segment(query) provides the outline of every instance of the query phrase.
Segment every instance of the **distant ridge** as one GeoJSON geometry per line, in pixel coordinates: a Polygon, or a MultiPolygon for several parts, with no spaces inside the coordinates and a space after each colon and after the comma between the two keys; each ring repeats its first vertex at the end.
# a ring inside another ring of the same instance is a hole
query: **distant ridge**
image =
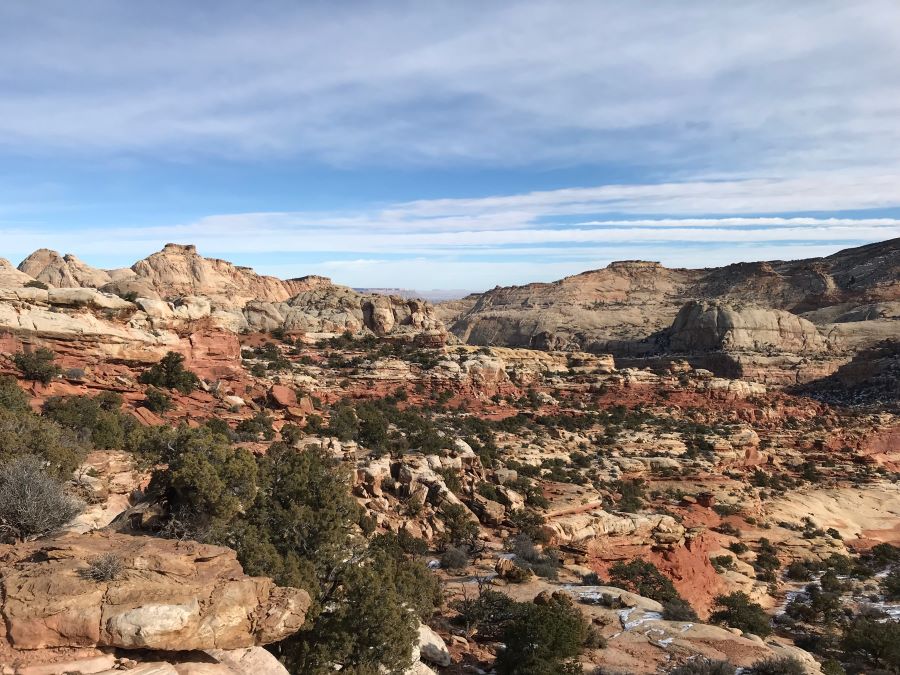
{"type": "Polygon", "coordinates": [[[396,288],[384,288],[370,287],[358,288],[353,289],[360,293],[366,294],[389,295],[397,296],[408,299],[417,298],[426,300],[430,302],[441,302],[457,300],[472,294],[471,290],[451,289],[439,289],[423,290],[396,288]]]}

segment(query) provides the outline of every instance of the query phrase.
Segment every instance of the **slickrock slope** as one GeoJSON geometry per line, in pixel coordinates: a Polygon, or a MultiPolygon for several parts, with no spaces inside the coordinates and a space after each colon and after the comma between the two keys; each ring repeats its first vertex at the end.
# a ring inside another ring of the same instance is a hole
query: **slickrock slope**
{"type": "Polygon", "coordinates": [[[163,249],[134,264],[132,269],[138,278],[146,282],[162,297],[168,299],[186,296],[203,296],[221,306],[241,307],[251,300],[274,302],[286,300],[292,295],[286,283],[274,277],[259,275],[249,268],[237,266],[225,260],[201,257],[193,245],[167,244],[163,249]]]}
{"type": "Polygon", "coordinates": [[[48,285],[56,287],[83,287],[98,288],[112,281],[111,273],[87,265],[71,254],[62,255],[55,251],[48,249],[39,249],[22,261],[18,267],[20,271],[48,285]]]}
{"type": "Polygon", "coordinates": [[[245,577],[231,549],[189,542],[97,532],[7,547],[0,554],[3,595],[2,613],[7,629],[5,639],[18,649],[97,646],[167,650],[234,649],[275,642],[299,630],[311,601],[307,593],[300,589],[276,587],[270,579],[245,577]],[[125,568],[113,581],[97,581],[84,577],[91,560],[108,553],[119,557],[125,568]]]}
{"type": "Polygon", "coordinates": [[[5,258],[0,258],[0,288],[22,287],[27,283],[34,280],[32,277],[18,270],[5,258]]]}

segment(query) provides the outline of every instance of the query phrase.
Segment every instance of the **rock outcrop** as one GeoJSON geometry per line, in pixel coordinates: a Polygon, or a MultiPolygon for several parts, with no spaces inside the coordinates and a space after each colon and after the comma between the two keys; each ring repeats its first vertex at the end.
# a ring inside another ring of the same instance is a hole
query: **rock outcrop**
{"type": "Polygon", "coordinates": [[[251,300],[274,302],[287,300],[292,294],[286,283],[274,277],[259,275],[249,268],[237,266],[225,260],[201,257],[194,246],[169,243],[161,250],[134,264],[132,269],[136,276],[147,283],[162,297],[168,299],[186,296],[204,296],[221,306],[242,307],[251,300]]]}
{"type": "MultiPolygon", "coordinates": [[[[201,257],[192,245],[167,244],[163,249],[134,264],[131,269],[106,271],[92,268],[70,254],[63,256],[49,249],[40,249],[24,260],[16,271],[7,261],[0,260],[0,299],[14,304],[1,308],[0,329],[44,333],[42,324],[56,324],[55,336],[61,333],[92,335],[104,332],[97,326],[77,324],[94,322],[85,314],[73,321],[71,309],[101,310],[102,318],[112,318],[111,311],[119,312],[117,326],[108,332],[117,339],[131,340],[119,334],[123,328],[161,333],[172,332],[182,336],[197,329],[197,324],[230,332],[283,330],[295,334],[328,335],[369,331],[377,336],[402,335],[408,338],[421,336],[429,344],[443,344],[447,331],[430,304],[420,300],[375,294],[362,294],[315,275],[286,280],[257,274],[253,270],[218,259],[201,257]],[[66,308],[62,317],[47,317],[47,305],[54,314],[59,306],[66,308]],[[36,280],[50,289],[25,286],[36,280]]],[[[145,343],[145,335],[130,337],[145,343]]]]}
{"type": "Polygon", "coordinates": [[[811,322],[784,310],[768,309],[756,306],[736,306],[724,303],[695,301],[686,304],[679,312],[665,336],[668,350],[678,353],[693,353],[717,350],[817,354],[828,350],[828,343],[811,322]]]}
{"type": "MultiPolygon", "coordinates": [[[[838,348],[855,351],[897,334],[900,314],[894,306],[900,298],[900,238],[836,253],[828,257],[808,260],[743,263],[710,269],[668,269],[653,262],[627,261],[553,282],[495,289],[442,305],[438,313],[461,340],[478,345],[500,345],[549,349],[610,351],[617,356],[634,356],[647,346],[639,346],[669,327],[689,301],[712,301],[732,305],[745,305],[799,315],[815,325],[838,348]]],[[[790,348],[816,347],[817,341],[804,322],[794,323],[782,314],[765,317],[742,317],[758,324],[752,334],[741,334],[740,326],[733,327],[732,336],[740,342],[757,343],[773,320],[780,325],[776,331],[801,340],[790,348]]]]}
{"type": "Polygon", "coordinates": [[[611,536],[632,536],[637,540],[643,539],[657,543],[676,543],[682,540],[686,530],[671,517],[666,515],[616,514],[599,509],[587,512],[549,518],[544,530],[548,538],[557,545],[585,543],[611,536]]]}
{"type": "Polygon", "coordinates": [[[96,532],[85,535],[71,535],[4,548],[0,555],[5,640],[18,649],[101,646],[134,649],[180,650],[207,649],[237,649],[279,641],[300,629],[311,602],[304,590],[277,586],[269,579],[244,576],[233,550],[190,542],[96,532]],[[86,574],[93,560],[106,554],[115,555],[122,563],[122,571],[111,581],[96,581],[86,574]]]}
{"type": "MultiPolygon", "coordinates": [[[[480,295],[452,325],[452,331],[462,340],[471,344],[556,349],[582,349],[601,350],[606,343],[649,335],[669,325],[683,303],[688,288],[701,274],[697,271],[665,268],[657,263],[638,261],[616,262],[603,269],[588,272],[547,284],[537,283],[519,287],[496,288],[480,295]]],[[[470,303],[469,299],[455,303],[464,307],[470,303]]]]}
{"type": "Polygon", "coordinates": [[[5,258],[0,258],[0,289],[21,288],[29,282],[35,281],[31,276],[22,272],[17,269],[5,258]]]}
{"type": "Polygon", "coordinates": [[[382,336],[395,333],[443,332],[443,325],[434,315],[432,306],[422,301],[406,299],[395,296],[363,295],[347,287],[321,284],[317,287],[302,292],[283,302],[252,301],[245,306],[243,313],[249,327],[255,330],[263,331],[280,328],[290,333],[357,333],[366,329],[377,335],[382,336]]]}
{"type": "Polygon", "coordinates": [[[71,254],[61,255],[56,251],[48,249],[39,249],[22,261],[18,267],[20,271],[45,284],[59,288],[87,287],[92,288],[98,288],[111,282],[112,278],[109,272],[89,266],[71,254]]]}

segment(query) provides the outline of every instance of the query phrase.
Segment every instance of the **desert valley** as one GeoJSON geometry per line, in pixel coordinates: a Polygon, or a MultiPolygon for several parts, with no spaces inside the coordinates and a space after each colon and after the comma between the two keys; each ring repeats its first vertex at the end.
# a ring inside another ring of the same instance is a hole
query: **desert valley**
{"type": "Polygon", "coordinates": [[[357,292],[318,275],[281,280],[203,255],[192,245],[171,244],[126,269],[103,270],[45,248],[16,265],[0,259],[0,614],[0,674],[275,675],[289,673],[524,673],[772,675],[900,672],[900,240],[894,239],[808,260],[749,262],[709,269],[669,269],[655,262],[625,261],[549,283],[504,287],[437,304],[394,295],[357,292]]]}

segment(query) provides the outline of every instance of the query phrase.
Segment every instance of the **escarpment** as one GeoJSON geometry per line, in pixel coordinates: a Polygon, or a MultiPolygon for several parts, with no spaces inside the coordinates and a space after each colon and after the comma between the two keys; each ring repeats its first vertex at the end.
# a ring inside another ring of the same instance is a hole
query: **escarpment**
{"type": "Polygon", "coordinates": [[[808,260],[735,263],[721,268],[669,269],[655,262],[625,261],[549,283],[495,289],[439,306],[439,313],[457,337],[472,344],[611,353],[625,364],[638,364],[634,359],[689,356],[698,364],[723,374],[757,379],[772,367],[781,374],[766,380],[788,384],[827,376],[858,352],[900,333],[900,238],[808,260]]]}

